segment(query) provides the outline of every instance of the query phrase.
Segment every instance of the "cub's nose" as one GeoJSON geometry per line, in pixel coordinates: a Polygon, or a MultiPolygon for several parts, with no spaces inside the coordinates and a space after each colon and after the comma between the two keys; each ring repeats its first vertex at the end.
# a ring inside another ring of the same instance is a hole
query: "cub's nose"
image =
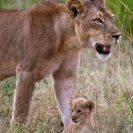
{"type": "Polygon", "coordinates": [[[75,118],[71,118],[73,122],[74,120],[75,122],[75,118]]]}
{"type": "Polygon", "coordinates": [[[111,36],[117,40],[117,38],[118,40],[121,35],[121,33],[116,33],[118,34],[112,34],[111,36]]]}
{"type": "Polygon", "coordinates": [[[72,121],[75,121],[77,119],[75,118],[77,117],[73,116],[71,117],[72,121]]]}

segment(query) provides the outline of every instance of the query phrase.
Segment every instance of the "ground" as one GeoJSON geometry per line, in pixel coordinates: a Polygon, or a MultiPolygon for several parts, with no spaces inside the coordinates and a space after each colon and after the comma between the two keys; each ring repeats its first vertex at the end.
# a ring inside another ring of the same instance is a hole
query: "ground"
{"type": "MultiPolygon", "coordinates": [[[[82,50],[80,67],[78,71],[77,77],[77,89],[78,93],[77,97],[85,97],[94,101],[96,107],[94,113],[94,115],[96,126],[93,133],[133,133],[133,88],[132,90],[133,82],[133,46],[130,41],[122,41],[122,43],[112,46],[112,56],[108,61],[104,62],[99,60],[96,56],[96,52],[92,49],[86,49],[82,50]]],[[[45,79],[39,82],[34,93],[33,99],[31,105],[29,117],[26,127],[26,133],[61,133],[62,129],[60,115],[56,102],[54,98],[52,77],[50,76],[45,79]]],[[[16,78],[14,77],[0,82],[0,133],[21,133],[20,128],[12,130],[9,128],[10,124],[11,115],[12,109],[13,94],[15,85],[16,78]]]]}

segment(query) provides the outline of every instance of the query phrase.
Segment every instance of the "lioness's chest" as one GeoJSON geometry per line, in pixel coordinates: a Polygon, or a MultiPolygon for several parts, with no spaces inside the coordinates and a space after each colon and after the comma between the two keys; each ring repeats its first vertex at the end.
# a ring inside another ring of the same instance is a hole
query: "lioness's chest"
{"type": "Polygon", "coordinates": [[[46,77],[51,74],[52,74],[57,70],[59,69],[61,65],[64,58],[64,55],[62,54],[57,54],[56,56],[48,60],[44,59],[39,60],[37,64],[35,72],[38,80],[42,79],[46,77]]]}

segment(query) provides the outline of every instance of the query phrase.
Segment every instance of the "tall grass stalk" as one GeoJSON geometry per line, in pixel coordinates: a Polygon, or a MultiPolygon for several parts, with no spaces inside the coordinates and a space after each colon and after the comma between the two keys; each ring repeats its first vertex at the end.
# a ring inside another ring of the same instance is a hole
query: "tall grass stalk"
{"type": "MultiPolygon", "coordinates": [[[[123,86],[118,82],[119,85],[121,89],[125,99],[126,99],[126,101],[130,108],[132,115],[132,119],[133,117],[133,96],[130,95],[129,90],[130,89],[128,89],[123,76],[122,75],[121,73],[121,77],[124,85],[123,86]]],[[[133,65],[131,60],[131,67],[133,65]]]]}
{"type": "Polygon", "coordinates": [[[131,110],[132,116],[133,118],[133,100],[129,95],[128,90],[127,93],[125,92],[123,88],[121,88],[121,89],[126,100],[131,110]]]}

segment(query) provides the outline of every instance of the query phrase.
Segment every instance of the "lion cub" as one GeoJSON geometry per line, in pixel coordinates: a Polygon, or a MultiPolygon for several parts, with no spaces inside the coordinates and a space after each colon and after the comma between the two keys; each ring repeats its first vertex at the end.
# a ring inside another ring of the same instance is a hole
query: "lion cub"
{"type": "Polygon", "coordinates": [[[95,126],[94,122],[94,118],[93,117],[92,112],[94,109],[94,103],[91,101],[84,98],[80,98],[74,99],[70,98],[68,99],[71,109],[71,119],[65,128],[62,133],[81,133],[85,132],[89,133],[94,127],[95,126]]]}

